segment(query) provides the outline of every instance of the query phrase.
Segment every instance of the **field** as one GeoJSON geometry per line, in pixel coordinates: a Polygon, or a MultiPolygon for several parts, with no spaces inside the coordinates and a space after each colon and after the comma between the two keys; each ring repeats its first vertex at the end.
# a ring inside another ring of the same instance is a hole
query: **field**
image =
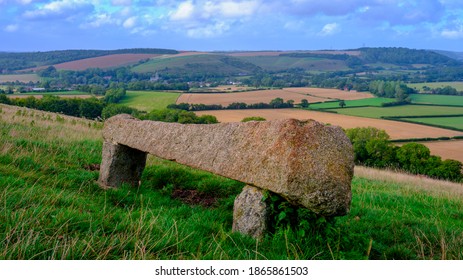
{"type": "Polygon", "coordinates": [[[373,119],[367,118],[314,111],[291,109],[267,109],[251,110],[228,110],[206,111],[195,112],[199,115],[209,114],[216,116],[220,122],[240,122],[244,117],[261,116],[268,120],[288,118],[303,119],[313,119],[328,124],[337,125],[344,128],[365,127],[370,126],[385,130],[391,137],[391,139],[402,139],[425,138],[451,137],[461,135],[463,135],[463,132],[456,131],[421,125],[402,122],[378,119],[373,119]]]}
{"type": "Polygon", "coordinates": [[[165,108],[170,104],[175,104],[177,99],[180,95],[179,93],[167,92],[143,91],[127,91],[126,96],[121,100],[119,104],[124,105],[135,108],[139,110],[145,111],[149,112],[155,109],[161,109],[165,108]]]}
{"type": "Polygon", "coordinates": [[[296,92],[297,93],[319,97],[327,99],[346,100],[356,100],[375,97],[374,95],[368,92],[346,91],[337,89],[319,88],[302,87],[300,88],[285,88],[286,91],[296,92]]]}
{"type": "Polygon", "coordinates": [[[2,243],[0,259],[38,259],[42,260],[59,259],[97,259],[202,260],[277,260],[388,259],[428,260],[463,259],[463,201],[463,186],[406,175],[357,167],[352,184],[352,206],[348,215],[331,219],[308,219],[309,228],[278,228],[259,241],[231,231],[233,200],[244,184],[150,157],[139,188],[122,187],[118,189],[102,190],[95,182],[98,177],[98,165],[101,161],[101,123],[9,106],[0,105],[0,202],[0,239],[2,243]],[[177,195],[187,193],[195,199],[177,195]]]}
{"type": "MultiPolygon", "coordinates": [[[[376,98],[368,98],[356,100],[347,100],[345,101],[346,107],[353,107],[366,106],[379,107],[382,105],[381,104],[395,101],[395,99],[389,98],[378,98],[374,97],[376,98]]],[[[335,101],[331,102],[327,102],[312,104],[310,104],[309,108],[318,109],[334,109],[341,108],[339,105],[339,101],[335,101]]]]}
{"type": "Polygon", "coordinates": [[[408,86],[416,89],[422,91],[424,85],[430,88],[442,88],[446,86],[450,86],[458,90],[459,91],[463,91],[463,82],[433,82],[431,83],[411,83],[407,84],[408,86]]]}
{"type": "Polygon", "coordinates": [[[17,81],[25,83],[33,82],[34,83],[40,82],[40,77],[36,74],[15,74],[13,75],[0,75],[0,83],[13,82],[17,81]]]}
{"type": "Polygon", "coordinates": [[[306,70],[323,71],[340,71],[349,69],[344,61],[336,60],[332,60],[323,58],[307,57],[303,58],[299,57],[281,56],[240,56],[239,58],[243,60],[254,64],[264,69],[275,71],[294,68],[301,68],[306,70]]]}
{"type": "Polygon", "coordinates": [[[297,103],[300,103],[301,99],[306,99],[310,102],[320,102],[327,99],[316,97],[303,95],[295,92],[277,89],[279,90],[263,90],[242,92],[210,94],[209,93],[205,94],[182,94],[177,101],[177,103],[204,104],[220,104],[225,106],[235,102],[243,102],[247,104],[251,104],[263,102],[264,103],[270,103],[270,101],[276,98],[282,98],[286,101],[293,100],[297,103]]]}
{"type": "Polygon", "coordinates": [[[141,60],[147,59],[160,55],[158,54],[116,54],[112,55],[109,55],[98,57],[84,59],[67,62],[54,65],[56,69],[63,70],[85,70],[89,68],[105,68],[120,67],[125,66],[139,62],[141,60]]]}
{"type": "Polygon", "coordinates": [[[347,115],[363,117],[372,118],[376,118],[398,116],[429,116],[452,115],[459,115],[463,114],[463,108],[459,107],[434,106],[418,105],[406,105],[404,106],[384,107],[378,108],[374,107],[356,108],[347,108],[332,110],[340,114],[347,115]]]}
{"type": "Polygon", "coordinates": [[[204,71],[208,73],[212,72],[229,73],[237,74],[247,69],[242,69],[226,64],[221,60],[227,56],[216,54],[192,53],[183,53],[185,54],[160,56],[151,59],[147,62],[136,66],[131,69],[131,71],[144,73],[149,72],[153,72],[166,69],[167,68],[171,70],[176,69],[183,73],[187,70],[190,71],[204,71]]]}
{"type": "Polygon", "coordinates": [[[413,103],[431,104],[440,105],[461,106],[463,106],[463,96],[457,96],[441,95],[419,94],[411,94],[410,97],[413,103]]]}
{"type": "Polygon", "coordinates": [[[461,117],[442,117],[420,118],[401,118],[399,119],[422,124],[437,126],[441,126],[459,129],[463,131],[463,116],[459,116],[461,117]]]}
{"type": "Polygon", "coordinates": [[[261,102],[268,103],[273,99],[280,97],[286,101],[289,100],[294,100],[296,104],[300,103],[301,99],[307,99],[309,103],[320,102],[341,98],[348,100],[360,99],[373,96],[371,94],[352,91],[348,92],[335,89],[305,88],[283,88],[285,89],[263,90],[243,92],[212,94],[182,94],[176,103],[207,104],[215,104],[228,105],[234,102],[243,102],[247,104],[252,104],[261,102]]]}
{"type": "Polygon", "coordinates": [[[451,141],[447,141],[425,142],[420,143],[426,145],[430,150],[432,155],[433,154],[438,155],[442,157],[444,159],[452,159],[457,160],[461,162],[463,162],[463,141],[459,140],[455,140],[451,141]]]}

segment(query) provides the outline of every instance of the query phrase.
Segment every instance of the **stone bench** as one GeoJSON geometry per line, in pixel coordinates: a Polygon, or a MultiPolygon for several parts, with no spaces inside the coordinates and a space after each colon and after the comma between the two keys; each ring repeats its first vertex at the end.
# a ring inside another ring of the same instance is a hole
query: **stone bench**
{"type": "Polygon", "coordinates": [[[303,121],[291,119],[262,122],[229,123],[206,125],[169,123],[150,121],[141,121],[128,115],[119,115],[106,120],[103,132],[104,141],[99,183],[102,187],[117,187],[124,182],[138,187],[142,172],[145,166],[147,153],[165,159],[243,182],[247,185],[235,201],[233,230],[257,237],[263,234],[266,228],[266,206],[262,200],[264,189],[278,194],[294,205],[307,208],[316,213],[325,216],[345,215],[349,210],[351,199],[351,182],[353,174],[353,151],[351,143],[340,127],[326,126],[313,120],[303,121]]]}

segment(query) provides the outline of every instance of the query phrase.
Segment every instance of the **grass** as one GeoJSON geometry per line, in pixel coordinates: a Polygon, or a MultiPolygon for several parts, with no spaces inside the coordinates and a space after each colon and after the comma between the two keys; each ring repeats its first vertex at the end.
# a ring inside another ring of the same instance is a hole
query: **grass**
{"type": "Polygon", "coordinates": [[[463,82],[431,82],[429,83],[411,83],[407,84],[408,86],[416,89],[422,91],[424,85],[430,88],[442,88],[446,86],[450,86],[458,90],[459,91],[463,91],[463,82]]]}
{"type": "Polygon", "coordinates": [[[171,57],[156,57],[151,59],[147,62],[136,66],[132,68],[132,71],[143,73],[167,70],[181,73],[185,73],[186,70],[195,72],[196,73],[210,73],[235,74],[248,71],[225,63],[220,59],[226,58],[227,56],[215,54],[194,54],[194,55],[171,57]]]}
{"type": "Polygon", "coordinates": [[[119,104],[124,105],[138,109],[144,111],[150,111],[156,109],[162,109],[167,107],[167,105],[175,103],[177,99],[180,95],[180,93],[166,92],[144,91],[127,91],[126,95],[119,104]]]}
{"type": "Polygon", "coordinates": [[[413,103],[431,104],[440,105],[461,106],[463,106],[463,96],[455,96],[441,95],[419,94],[411,94],[410,97],[413,103]]]}
{"type": "Polygon", "coordinates": [[[242,56],[244,57],[239,57],[240,59],[254,64],[264,69],[276,71],[285,69],[296,68],[302,68],[308,70],[317,71],[338,71],[345,70],[349,69],[344,61],[326,59],[322,58],[312,57],[307,57],[303,58],[299,57],[281,56],[242,56]]]}
{"type": "MultiPolygon", "coordinates": [[[[395,101],[391,98],[365,98],[367,99],[351,100],[347,100],[345,101],[347,109],[349,107],[369,106],[376,107],[380,107],[382,103],[386,103],[395,101]]],[[[339,101],[334,101],[332,102],[327,102],[310,104],[309,108],[318,109],[334,109],[341,108],[339,105],[339,101]]]]}
{"type": "Polygon", "coordinates": [[[12,74],[8,75],[0,75],[0,83],[11,82],[19,81],[22,82],[27,83],[31,81],[35,83],[40,81],[40,77],[36,74],[12,74]]]}
{"type": "Polygon", "coordinates": [[[442,117],[420,118],[400,118],[403,120],[416,123],[430,125],[442,127],[448,127],[455,128],[463,130],[463,116],[459,116],[461,117],[442,117]]]}
{"type": "MultiPolygon", "coordinates": [[[[352,184],[353,200],[349,215],[331,220],[317,220],[317,224],[310,224],[309,231],[281,227],[258,241],[231,231],[233,200],[244,184],[150,157],[139,188],[124,187],[106,191],[97,186],[98,171],[88,167],[101,163],[101,124],[22,108],[0,105],[0,219],[0,259],[262,259],[463,259],[463,204],[461,183],[456,193],[412,187],[410,183],[396,182],[370,176],[355,177],[352,184]],[[209,206],[174,195],[180,190],[189,190],[201,201],[212,199],[213,203],[209,206]]],[[[430,183],[430,189],[441,188],[430,183]]],[[[391,173],[387,178],[396,177],[391,173]]]]}
{"type": "Polygon", "coordinates": [[[415,105],[406,105],[404,106],[384,107],[378,108],[374,107],[354,108],[346,108],[333,110],[340,114],[364,117],[375,118],[398,116],[428,116],[451,115],[459,115],[463,114],[463,108],[455,107],[437,106],[415,105]]]}

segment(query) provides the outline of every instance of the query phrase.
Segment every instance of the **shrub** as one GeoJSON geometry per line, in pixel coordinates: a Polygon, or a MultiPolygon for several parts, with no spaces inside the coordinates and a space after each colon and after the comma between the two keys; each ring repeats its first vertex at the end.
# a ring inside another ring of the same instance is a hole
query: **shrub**
{"type": "Polygon", "coordinates": [[[139,114],[138,110],[127,106],[115,104],[108,104],[102,111],[101,116],[103,119],[107,119],[113,116],[120,114],[129,114],[135,116],[139,114]]]}
{"type": "Polygon", "coordinates": [[[262,117],[256,116],[254,117],[247,117],[242,119],[241,122],[257,121],[266,121],[266,119],[262,117]]]}

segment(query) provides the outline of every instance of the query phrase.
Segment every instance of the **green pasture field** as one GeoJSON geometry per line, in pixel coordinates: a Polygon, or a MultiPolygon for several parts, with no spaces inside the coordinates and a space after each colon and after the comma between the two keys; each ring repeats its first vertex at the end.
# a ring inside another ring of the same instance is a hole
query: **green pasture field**
{"type": "MultiPolygon", "coordinates": [[[[351,100],[346,100],[345,102],[347,107],[372,106],[375,107],[380,107],[382,103],[394,102],[395,100],[396,99],[388,98],[365,98],[367,99],[351,100]]],[[[309,108],[318,109],[332,109],[341,108],[339,105],[339,101],[333,101],[331,102],[327,102],[310,104],[309,108]]]]}
{"type": "Polygon", "coordinates": [[[414,88],[417,90],[422,91],[423,86],[426,86],[430,88],[442,88],[446,86],[450,86],[454,88],[459,91],[463,91],[463,82],[432,82],[430,83],[411,83],[407,84],[409,87],[414,88]]]}
{"type": "Polygon", "coordinates": [[[463,130],[463,117],[432,117],[430,118],[400,118],[403,120],[422,124],[438,126],[442,126],[452,128],[452,127],[458,129],[463,130]]]}
{"type": "Polygon", "coordinates": [[[209,54],[198,54],[200,55],[195,55],[172,57],[156,57],[152,58],[147,62],[139,65],[132,68],[132,71],[137,72],[143,73],[157,71],[167,69],[193,69],[200,72],[203,71],[205,72],[218,71],[222,73],[236,73],[240,72],[240,69],[227,64],[220,60],[226,56],[221,55],[209,54]]]}
{"type": "Polygon", "coordinates": [[[340,114],[356,116],[362,117],[377,118],[385,117],[402,116],[428,116],[451,115],[459,115],[463,114],[463,108],[457,107],[437,106],[415,105],[407,105],[403,106],[383,107],[371,107],[351,108],[347,108],[331,110],[329,111],[334,111],[340,114]]]}
{"type": "Polygon", "coordinates": [[[10,75],[0,75],[0,83],[13,82],[17,81],[25,83],[31,82],[32,81],[34,83],[38,82],[42,79],[36,74],[14,74],[10,75]]]}
{"type": "Polygon", "coordinates": [[[242,57],[237,57],[240,59],[254,64],[264,69],[277,71],[292,68],[302,68],[307,70],[318,71],[338,71],[345,70],[349,69],[345,63],[345,62],[338,60],[332,60],[323,58],[311,57],[305,57],[275,56],[244,56],[242,57]]]}
{"type": "Polygon", "coordinates": [[[178,93],[168,92],[144,91],[127,91],[126,96],[121,100],[119,104],[124,105],[135,108],[139,110],[145,111],[149,112],[155,109],[164,109],[170,104],[176,103],[177,98],[182,94],[178,93]]]}
{"type": "Polygon", "coordinates": [[[440,105],[448,105],[459,106],[463,106],[463,96],[438,95],[424,94],[412,94],[410,95],[409,95],[413,103],[431,104],[440,105]]]}
{"type": "MultiPolygon", "coordinates": [[[[134,259],[165,260],[287,260],[395,259],[418,260],[463,259],[463,201],[461,195],[454,195],[438,189],[430,190],[387,181],[354,177],[352,184],[352,205],[347,216],[332,218],[317,217],[306,212],[296,227],[278,226],[259,240],[232,231],[233,202],[244,184],[173,163],[160,160],[150,156],[139,187],[135,188],[124,185],[117,189],[103,190],[97,183],[102,150],[101,125],[94,126],[91,121],[65,117],[58,117],[54,114],[0,105],[0,205],[0,259],[7,260],[60,260],[111,260],[134,259]]],[[[281,222],[294,214],[286,203],[273,217],[281,222]]]]}

